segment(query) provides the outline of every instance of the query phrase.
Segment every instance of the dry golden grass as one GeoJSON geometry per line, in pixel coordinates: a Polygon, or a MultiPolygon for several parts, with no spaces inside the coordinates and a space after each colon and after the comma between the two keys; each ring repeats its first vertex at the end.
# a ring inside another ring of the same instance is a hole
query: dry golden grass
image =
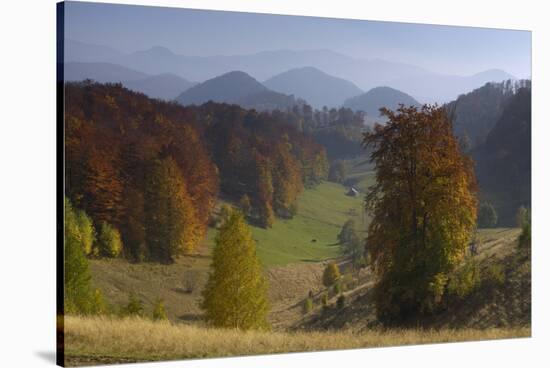
{"type": "Polygon", "coordinates": [[[299,332],[293,333],[252,331],[248,332],[183,325],[175,325],[168,322],[156,322],[136,318],[128,319],[121,319],[105,317],[94,317],[90,318],[67,316],[65,320],[65,351],[68,365],[103,363],[230,356],[359,348],[449,342],[526,337],[530,336],[531,332],[530,328],[489,329],[483,330],[468,329],[454,330],[421,330],[407,329],[375,330],[360,334],[345,331],[333,332],[299,332]]]}

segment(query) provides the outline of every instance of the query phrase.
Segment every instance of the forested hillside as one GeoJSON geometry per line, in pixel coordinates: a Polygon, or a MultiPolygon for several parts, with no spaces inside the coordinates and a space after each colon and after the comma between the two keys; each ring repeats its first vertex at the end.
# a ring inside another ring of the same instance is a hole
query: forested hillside
{"type": "Polygon", "coordinates": [[[518,88],[518,84],[510,80],[499,83],[489,83],[466,94],[461,95],[455,100],[446,105],[449,112],[453,118],[454,130],[456,135],[462,139],[467,141],[470,148],[476,147],[484,143],[487,136],[498,120],[502,115],[504,109],[510,98],[514,95],[514,91],[518,88]]]}
{"type": "Polygon", "coordinates": [[[481,196],[493,204],[499,216],[499,223],[503,226],[516,226],[515,214],[519,207],[524,206],[529,208],[531,204],[531,91],[530,84],[526,83],[523,87],[518,88],[510,98],[494,127],[489,133],[484,144],[474,150],[472,154],[476,162],[476,171],[481,191],[481,196]]]}
{"type": "Polygon", "coordinates": [[[199,105],[211,101],[221,103],[228,103],[237,104],[244,108],[252,108],[262,111],[270,111],[276,109],[286,110],[290,109],[295,105],[303,103],[302,101],[297,101],[293,96],[280,93],[270,90],[245,72],[239,71],[233,71],[208,80],[192,87],[182,92],[176,99],[180,103],[184,105],[199,105]]]}
{"type": "Polygon", "coordinates": [[[66,194],[75,207],[86,211],[98,229],[104,223],[120,230],[125,255],[133,260],[148,259],[171,263],[179,253],[192,253],[199,241],[204,238],[212,210],[220,191],[231,199],[250,201],[249,218],[268,228],[276,216],[291,217],[295,210],[293,206],[304,186],[313,186],[327,176],[328,164],[324,148],[302,133],[294,126],[286,123],[284,114],[260,113],[233,105],[211,103],[195,108],[186,108],[177,104],[152,100],[141,94],[132,92],[118,84],[114,85],[84,82],[66,84],[65,152],[66,156],[66,194]]]}

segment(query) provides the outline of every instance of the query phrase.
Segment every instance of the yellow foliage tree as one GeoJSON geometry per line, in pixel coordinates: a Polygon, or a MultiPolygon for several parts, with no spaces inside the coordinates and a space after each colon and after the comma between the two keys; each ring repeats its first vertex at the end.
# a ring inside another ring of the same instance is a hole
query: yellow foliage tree
{"type": "Polygon", "coordinates": [[[250,229],[246,223],[244,217],[240,211],[232,210],[228,218],[221,227],[215,240],[216,244],[213,255],[212,269],[203,293],[203,299],[201,306],[205,313],[205,320],[215,327],[235,328],[244,330],[253,329],[265,329],[269,328],[267,317],[269,306],[267,298],[267,282],[263,274],[261,265],[256,253],[256,247],[250,229]]]}
{"type": "Polygon", "coordinates": [[[191,253],[201,238],[201,233],[194,205],[187,189],[186,183],[176,162],[170,156],[162,160],[157,160],[152,163],[152,167],[147,178],[145,196],[146,238],[147,246],[152,257],[162,262],[171,263],[178,254],[185,253],[191,253]]]}
{"type": "Polygon", "coordinates": [[[373,216],[369,229],[367,244],[378,278],[376,290],[376,299],[378,315],[381,320],[395,322],[434,310],[440,301],[448,275],[462,260],[476,224],[477,210],[477,186],[471,159],[461,152],[459,145],[453,134],[451,122],[443,108],[425,105],[421,108],[402,106],[394,112],[386,109],[380,111],[390,120],[384,125],[377,125],[373,132],[365,134],[364,145],[372,147],[371,160],[375,163],[376,180],[366,197],[366,206],[373,216]]]}

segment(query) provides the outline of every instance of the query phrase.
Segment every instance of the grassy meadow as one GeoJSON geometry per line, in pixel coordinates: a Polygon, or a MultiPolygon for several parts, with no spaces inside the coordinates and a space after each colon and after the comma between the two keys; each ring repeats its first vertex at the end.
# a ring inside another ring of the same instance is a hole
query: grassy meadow
{"type": "MultiPolygon", "coordinates": [[[[350,218],[355,220],[362,230],[366,229],[367,219],[363,214],[363,196],[352,197],[346,195],[348,188],[336,183],[324,182],[314,188],[305,190],[298,200],[298,213],[290,220],[278,219],[271,228],[252,227],[253,236],[256,241],[257,252],[265,267],[301,262],[317,262],[336,257],[340,255],[340,248],[337,243],[337,235],[341,230],[343,224],[350,218]]],[[[213,248],[216,230],[210,228],[206,242],[209,246],[213,248]]]]}
{"type": "MultiPolygon", "coordinates": [[[[526,280],[530,280],[529,268],[515,276],[513,269],[507,270],[511,282],[489,296],[483,291],[428,323],[424,329],[383,329],[376,323],[375,308],[372,298],[372,271],[365,269],[356,286],[345,291],[346,305],[342,310],[336,308],[336,297],[330,297],[327,311],[321,306],[320,297],[323,291],[322,275],[327,259],[342,260],[336,237],[344,222],[351,218],[355,219],[361,232],[366,229],[368,220],[362,216],[363,193],[357,197],[346,196],[347,186],[326,182],[313,189],[308,189],[300,196],[298,214],[291,220],[277,220],[270,230],[251,227],[269,284],[270,320],[273,330],[269,332],[241,332],[205,327],[199,305],[202,290],[207,280],[216,230],[211,228],[206,239],[194,255],[181,257],[169,266],[151,262],[131,263],[123,259],[91,259],[90,264],[94,285],[100,288],[111,305],[125,305],[131,292],[144,302],[145,316],[150,316],[154,302],[162,298],[169,321],[157,322],[142,318],[94,317],[67,316],[65,322],[67,365],[79,365],[179,359],[387,346],[524,337],[530,336],[530,326],[524,303],[530,299],[525,290],[526,280]],[[314,295],[314,306],[311,312],[303,314],[303,302],[310,290],[314,295]],[[506,316],[512,316],[520,324],[510,324],[506,316]]],[[[519,228],[495,228],[478,230],[479,254],[475,256],[483,267],[493,264],[507,265],[515,252],[519,228]]],[[[351,171],[350,176],[361,191],[373,181],[373,173],[357,169],[351,171]]]]}
{"type": "Polygon", "coordinates": [[[366,333],[358,334],[347,331],[329,332],[277,332],[241,331],[172,324],[168,322],[156,322],[135,318],[121,319],[102,317],[82,317],[70,316],[65,318],[65,336],[67,364],[72,366],[102,363],[129,362],[234,356],[245,355],[360,348],[435,343],[528,337],[531,333],[530,327],[482,330],[470,329],[454,330],[450,329],[428,330],[406,329],[373,330],[366,333]]]}

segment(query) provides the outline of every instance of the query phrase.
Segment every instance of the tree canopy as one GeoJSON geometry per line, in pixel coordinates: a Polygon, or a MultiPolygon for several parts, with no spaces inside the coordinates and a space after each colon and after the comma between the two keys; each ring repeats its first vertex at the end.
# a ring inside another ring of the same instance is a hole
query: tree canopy
{"type": "Polygon", "coordinates": [[[231,210],[227,218],[222,225],[216,237],[210,274],[203,293],[203,300],[201,306],[205,312],[205,318],[207,322],[217,327],[236,328],[245,330],[252,329],[265,329],[269,327],[267,320],[269,305],[267,298],[267,281],[263,273],[262,267],[256,253],[256,246],[250,229],[246,223],[243,214],[237,210],[231,210]]]}
{"type": "Polygon", "coordinates": [[[452,130],[452,125],[444,109],[433,106],[413,107],[401,106],[396,112],[380,109],[389,120],[386,125],[377,125],[373,132],[364,135],[364,145],[372,148],[371,159],[375,163],[376,182],[366,195],[366,208],[373,216],[368,232],[367,245],[377,276],[376,295],[377,310],[380,320],[388,322],[397,321],[430,311],[437,307],[447,280],[447,275],[462,259],[475,227],[477,214],[476,180],[471,159],[462,153],[452,130]]]}

